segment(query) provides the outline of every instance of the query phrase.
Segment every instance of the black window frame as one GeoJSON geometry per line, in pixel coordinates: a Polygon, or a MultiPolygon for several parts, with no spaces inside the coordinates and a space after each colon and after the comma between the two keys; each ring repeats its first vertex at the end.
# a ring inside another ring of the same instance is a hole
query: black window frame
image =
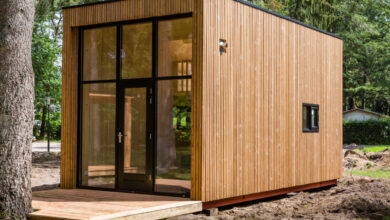
{"type": "MultiPolygon", "coordinates": [[[[77,140],[76,188],[106,191],[113,191],[118,192],[118,171],[118,153],[116,148],[115,164],[115,188],[104,188],[92,186],[87,186],[82,184],[82,133],[82,106],[83,102],[82,98],[83,86],[85,84],[110,83],[115,83],[116,85],[117,94],[120,85],[124,83],[150,81],[153,85],[153,117],[154,115],[152,132],[153,138],[153,162],[152,167],[155,168],[156,164],[156,157],[155,153],[157,150],[157,109],[158,103],[157,99],[158,95],[158,82],[164,80],[175,80],[192,79],[192,75],[176,76],[158,76],[158,22],[168,20],[191,18],[193,19],[192,11],[191,13],[169,15],[165,16],[158,16],[131,20],[83,26],[78,28],[78,77],[78,83],[77,120],[77,140]],[[100,28],[113,26],[117,28],[116,56],[116,79],[108,80],[83,80],[83,67],[84,31],[90,29],[100,28]],[[122,76],[121,58],[122,40],[122,26],[132,24],[145,23],[148,22],[153,22],[153,42],[152,65],[152,76],[147,78],[123,79],[122,76]]],[[[157,192],[155,189],[156,170],[154,169],[152,174],[153,188],[153,192],[136,192],[138,193],[179,197],[188,197],[191,195],[186,195],[174,193],[157,192]]],[[[117,106],[118,104],[118,94],[117,96],[117,106]]]]}
{"type": "Polygon", "coordinates": [[[303,103],[302,114],[302,131],[305,133],[318,133],[320,124],[319,121],[319,106],[320,105],[316,104],[303,103]],[[313,116],[312,113],[313,110],[316,110],[316,116],[313,116]],[[305,113],[307,114],[306,116],[307,120],[306,123],[308,124],[305,124],[304,117],[305,117],[305,113]],[[317,123],[313,123],[315,119],[317,119],[316,122],[317,123]],[[317,126],[314,125],[317,124],[317,126]],[[306,108],[306,113],[305,111],[306,108]]]}

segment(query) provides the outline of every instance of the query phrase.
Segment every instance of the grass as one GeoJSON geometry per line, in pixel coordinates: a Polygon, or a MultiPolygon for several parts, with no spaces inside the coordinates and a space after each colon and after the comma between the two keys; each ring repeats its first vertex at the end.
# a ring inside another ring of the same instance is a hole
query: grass
{"type": "Polygon", "coordinates": [[[362,152],[366,153],[371,152],[378,152],[388,149],[390,149],[390,146],[377,146],[373,147],[366,147],[362,149],[362,152]]]}
{"type": "Polygon", "coordinates": [[[175,170],[169,170],[169,171],[164,173],[158,174],[156,178],[161,179],[170,179],[187,180],[191,180],[191,177],[190,170],[184,169],[177,169],[175,170]]]}
{"type": "MultiPolygon", "coordinates": [[[[377,178],[390,179],[390,170],[384,170],[366,171],[356,170],[352,170],[352,175],[355,176],[364,176],[372,178],[377,178]]],[[[347,175],[350,175],[351,173],[351,171],[347,171],[347,175]]]]}
{"type": "MultiPolygon", "coordinates": [[[[36,138],[36,141],[45,142],[47,142],[47,138],[40,139],[36,138]]],[[[61,139],[50,139],[50,142],[61,142],[61,139]]]]}

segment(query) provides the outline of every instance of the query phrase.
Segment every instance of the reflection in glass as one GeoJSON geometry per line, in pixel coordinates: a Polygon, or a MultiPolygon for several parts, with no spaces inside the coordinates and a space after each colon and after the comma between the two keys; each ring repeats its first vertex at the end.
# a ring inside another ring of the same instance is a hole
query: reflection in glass
{"type": "Polygon", "coordinates": [[[123,35],[122,52],[121,56],[122,60],[122,78],[147,78],[152,76],[152,27],[152,23],[143,23],[139,24],[123,25],[123,35]]]}
{"type": "Polygon", "coordinates": [[[146,118],[147,92],[147,88],[125,88],[125,103],[124,112],[125,116],[124,131],[124,173],[145,174],[146,164],[146,118]]]}
{"type": "Polygon", "coordinates": [[[192,75],[192,64],[191,66],[192,58],[192,18],[185,18],[183,19],[179,19],[164,21],[159,22],[158,31],[158,76],[181,76],[192,75]]]}
{"type": "Polygon", "coordinates": [[[160,80],[158,83],[158,101],[157,144],[156,191],[161,192],[189,194],[190,190],[191,172],[190,174],[191,158],[191,89],[187,87],[183,87],[183,85],[190,85],[191,79],[182,79],[178,80],[160,80]]]}
{"type": "Polygon", "coordinates": [[[318,128],[318,109],[313,107],[312,107],[312,119],[311,117],[312,124],[312,128],[318,128]]]}
{"type": "Polygon", "coordinates": [[[310,129],[310,125],[308,115],[309,111],[310,113],[310,108],[307,106],[303,106],[303,129],[310,129]]]}
{"type": "Polygon", "coordinates": [[[116,90],[115,83],[100,83],[98,84],[84,84],[82,87],[83,92],[82,117],[82,132],[81,136],[82,142],[82,172],[81,174],[83,186],[90,186],[106,188],[114,188],[115,184],[115,126],[116,104],[116,90]]]}
{"type": "Polygon", "coordinates": [[[83,80],[112,80],[116,78],[116,27],[106,27],[104,28],[100,28],[90,29],[84,30],[83,35],[83,80]]]}

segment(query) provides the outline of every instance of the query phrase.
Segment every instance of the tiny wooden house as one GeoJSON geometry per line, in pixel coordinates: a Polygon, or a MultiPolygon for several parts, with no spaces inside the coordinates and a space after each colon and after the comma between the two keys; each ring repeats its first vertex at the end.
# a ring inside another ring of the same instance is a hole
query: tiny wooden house
{"type": "Polygon", "coordinates": [[[203,202],[204,208],[213,207],[299,190],[333,184],[342,174],[342,40],[337,36],[239,0],[124,0],[64,8],[63,73],[61,188],[85,188],[186,196],[203,202]]]}

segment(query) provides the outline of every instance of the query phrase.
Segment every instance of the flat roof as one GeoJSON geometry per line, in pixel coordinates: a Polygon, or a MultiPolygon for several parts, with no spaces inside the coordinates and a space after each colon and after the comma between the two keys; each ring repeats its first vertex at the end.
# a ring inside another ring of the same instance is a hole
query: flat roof
{"type": "MultiPolygon", "coordinates": [[[[315,27],[304,23],[300,21],[294,19],[287,16],[282,15],[271,11],[267,9],[261,7],[251,3],[243,0],[232,0],[244,4],[262,11],[276,16],[298,24],[317,31],[330,36],[343,40],[343,37],[339,36],[321,29],[315,27]]],[[[83,4],[70,6],[63,7],[62,9],[76,8],[79,7],[94,5],[107,3],[119,1],[127,1],[125,0],[103,0],[95,2],[83,4]]]]}
{"type": "Polygon", "coordinates": [[[356,109],[347,110],[343,112],[343,114],[347,114],[353,112],[362,112],[374,115],[381,117],[388,117],[387,115],[371,111],[363,109],[358,108],[354,108],[356,109]]]}

